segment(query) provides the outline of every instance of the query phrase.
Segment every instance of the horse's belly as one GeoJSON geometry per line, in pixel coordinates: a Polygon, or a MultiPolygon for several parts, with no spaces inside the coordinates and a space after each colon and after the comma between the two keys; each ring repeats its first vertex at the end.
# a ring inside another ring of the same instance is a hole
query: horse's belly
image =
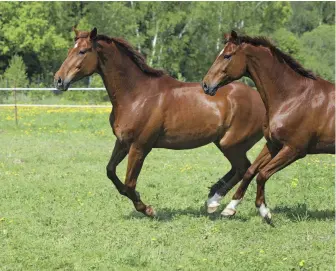
{"type": "Polygon", "coordinates": [[[157,143],[154,146],[154,148],[162,148],[179,150],[184,149],[191,149],[203,146],[215,141],[215,138],[205,138],[198,140],[190,140],[188,141],[176,139],[161,138],[163,139],[158,139],[157,143]]]}
{"type": "Polygon", "coordinates": [[[209,132],[201,131],[200,132],[194,131],[180,131],[177,133],[168,132],[160,135],[154,147],[156,148],[179,149],[190,149],[200,147],[208,144],[217,140],[218,136],[217,131],[207,131],[209,132]]]}
{"type": "Polygon", "coordinates": [[[155,146],[159,148],[180,149],[189,149],[199,147],[208,144],[217,140],[223,132],[224,129],[223,118],[219,110],[207,110],[203,108],[195,111],[189,104],[186,104],[183,111],[170,112],[165,119],[162,130],[155,146]]]}
{"type": "Polygon", "coordinates": [[[335,154],[335,142],[318,142],[317,144],[313,146],[308,149],[308,153],[313,154],[321,154],[325,153],[330,154],[335,154]]]}

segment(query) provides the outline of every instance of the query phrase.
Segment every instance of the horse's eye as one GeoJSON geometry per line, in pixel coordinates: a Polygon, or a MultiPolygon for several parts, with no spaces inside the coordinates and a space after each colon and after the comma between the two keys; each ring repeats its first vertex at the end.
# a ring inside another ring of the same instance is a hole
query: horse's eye
{"type": "Polygon", "coordinates": [[[224,59],[230,59],[231,57],[231,55],[224,55],[224,59]]]}
{"type": "Polygon", "coordinates": [[[83,55],[87,52],[84,50],[80,50],[79,53],[79,55],[83,55]]]}

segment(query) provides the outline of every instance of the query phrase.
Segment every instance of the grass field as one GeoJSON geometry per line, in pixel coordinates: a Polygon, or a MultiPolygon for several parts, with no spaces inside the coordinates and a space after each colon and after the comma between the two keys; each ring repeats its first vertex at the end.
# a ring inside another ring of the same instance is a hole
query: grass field
{"type": "MultiPolygon", "coordinates": [[[[209,186],[229,170],[229,164],[212,145],[189,151],[178,151],[155,149],[148,156],[138,182],[138,189],[145,203],[153,205],[158,213],[156,219],[150,219],[134,211],[131,203],[127,198],[120,196],[105,175],[105,167],[109,159],[115,140],[108,123],[109,109],[50,109],[19,108],[19,125],[16,129],[12,108],[0,109],[0,136],[1,140],[0,157],[0,270],[212,270],[335,270],[335,194],[334,179],[335,161],[333,155],[318,155],[306,157],[273,176],[267,184],[266,191],[267,202],[271,209],[276,227],[272,228],[263,222],[257,213],[254,204],[256,185],[253,181],[243,202],[239,207],[237,215],[232,219],[221,218],[219,212],[207,216],[204,205],[209,186]]],[[[261,141],[248,154],[252,161],[263,145],[261,141]]],[[[118,168],[118,175],[124,179],[126,160],[118,168]]],[[[231,191],[223,201],[220,212],[233,195],[231,191]]]]}

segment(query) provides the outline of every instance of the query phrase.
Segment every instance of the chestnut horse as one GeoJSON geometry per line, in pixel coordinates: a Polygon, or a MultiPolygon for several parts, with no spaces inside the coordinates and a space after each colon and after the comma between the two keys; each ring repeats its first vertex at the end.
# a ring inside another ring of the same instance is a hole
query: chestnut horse
{"type": "Polygon", "coordinates": [[[69,50],[68,55],[61,67],[55,75],[55,86],[60,90],[66,91],[70,84],[94,73],[98,73],[102,78],[113,107],[110,117],[110,122],[113,132],[117,139],[111,158],[107,166],[107,174],[121,195],[127,196],[133,203],[137,211],[149,216],[154,216],[154,210],[141,201],[139,193],[135,190],[138,177],[145,158],[152,148],[187,149],[199,147],[213,142],[231,163],[232,169],[211,188],[209,197],[213,196],[217,190],[221,196],[225,195],[243,176],[250,165],[245,153],[262,137],[262,121],[265,115],[265,110],[258,93],[242,83],[234,83],[226,86],[218,97],[209,97],[205,95],[199,83],[188,83],[180,82],[167,75],[163,71],[154,69],[148,66],[142,56],[123,39],[109,37],[102,35],[98,35],[95,27],[90,33],[74,29],[76,34],[74,47],[69,50]],[[128,153],[128,163],[125,184],[122,183],[116,174],[116,167],[128,153]]]}
{"type": "Polygon", "coordinates": [[[267,222],[271,224],[271,215],[269,210],[266,206],[264,191],[266,182],[273,174],[299,159],[304,157],[308,154],[327,153],[335,153],[335,86],[331,83],[316,76],[302,67],[297,61],[277,48],[268,40],[262,37],[252,38],[248,36],[239,36],[233,31],[225,36],[227,42],[224,48],[211,67],[203,81],[203,88],[206,94],[215,95],[219,87],[227,84],[245,75],[251,78],[256,85],[266,109],[266,118],[263,130],[267,144],[246,173],[239,187],[232,200],[223,212],[226,217],[236,214],[236,208],[242,199],[250,182],[258,172],[257,185],[256,206],[259,210],[261,216],[265,218],[267,222]]]}

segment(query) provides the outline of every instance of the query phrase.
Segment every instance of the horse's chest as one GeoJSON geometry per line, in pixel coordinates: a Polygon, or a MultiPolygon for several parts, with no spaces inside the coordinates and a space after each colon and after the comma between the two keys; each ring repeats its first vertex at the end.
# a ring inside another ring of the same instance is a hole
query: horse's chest
{"type": "Polygon", "coordinates": [[[283,144],[288,141],[293,133],[295,133],[291,128],[286,119],[279,118],[275,117],[276,118],[271,118],[267,126],[267,129],[264,129],[264,133],[266,138],[270,139],[271,141],[275,143],[279,143],[283,144]]]}
{"type": "Polygon", "coordinates": [[[134,130],[129,124],[125,123],[118,122],[118,120],[114,120],[112,124],[111,122],[112,129],[114,134],[121,143],[125,143],[128,144],[132,142],[134,138],[134,130]]]}

